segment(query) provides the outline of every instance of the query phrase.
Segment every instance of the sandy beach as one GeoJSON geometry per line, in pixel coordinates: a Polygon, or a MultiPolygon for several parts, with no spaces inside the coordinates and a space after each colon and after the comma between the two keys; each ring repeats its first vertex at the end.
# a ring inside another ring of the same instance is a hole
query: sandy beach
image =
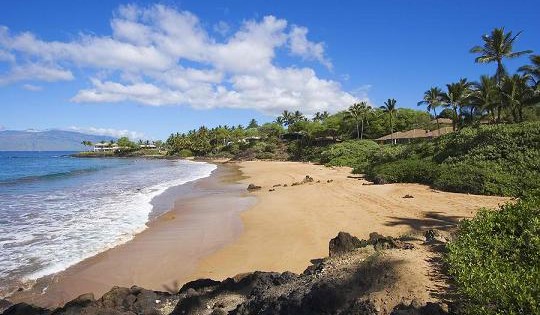
{"type": "Polygon", "coordinates": [[[364,239],[373,231],[387,235],[398,236],[432,227],[443,229],[453,225],[463,217],[472,217],[480,207],[494,208],[510,199],[505,198],[441,192],[416,184],[372,185],[355,175],[351,175],[349,168],[331,168],[307,163],[254,161],[256,162],[229,163],[220,167],[214,175],[191,184],[191,192],[178,199],[173,209],[150,224],[148,229],[138,235],[131,241],[78,264],[37,284],[34,289],[17,293],[10,299],[15,302],[24,301],[45,306],[59,305],[83,293],[92,292],[98,297],[115,285],[128,287],[134,285],[161,291],[174,291],[185,282],[200,278],[223,279],[237,274],[257,270],[302,272],[310,263],[311,259],[328,256],[328,241],[340,231],[345,231],[364,239]],[[263,187],[259,191],[248,193],[245,189],[250,182],[263,187]],[[313,177],[313,182],[293,186],[293,182],[300,182],[307,175],[313,177]],[[414,198],[402,198],[408,194],[414,198]]]}
{"type": "Polygon", "coordinates": [[[305,163],[256,161],[240,163],[241,170],[248,178],[241,181],[246,184],[251,183],[262,186],[261,190],[252,194],[258,197],[258,204],[241,214],[244,230],[242,234],[236,241],[202,260],[191,279],[204,278],[222,279],[237,274],[256,270],[267,271],[281,271],[303,272],[312,259],[328,256],[328,241],[340,231],[345,231],[362,238],[367,238],[370,232],[375,232],[396,237],[409,233],[430,228],[442,229],[452,226],[462,218],[472,217],[480,207],[494,208],[506,202],[510,198],[450,193],[433,190],[427,186],[416,184],[368,185],[368,182],[350,174],[350,168],[333,168],[305,163]],[[313,177],[315,182],[294,186],[290,184],[301,181],[307,175],[313,177]],[[286,183],[288,187],[271,187],[286,183]],[[402,198],[408,194],[415,198],[402,198]]]}

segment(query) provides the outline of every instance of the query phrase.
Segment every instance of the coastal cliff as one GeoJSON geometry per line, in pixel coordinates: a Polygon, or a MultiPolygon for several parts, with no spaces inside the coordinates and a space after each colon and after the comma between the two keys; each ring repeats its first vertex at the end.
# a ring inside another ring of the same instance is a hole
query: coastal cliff
{"type": "Polygon", "coordinates": [[[449,237],[446,232],[430,230],[425,233],[425,239],[419,235],[398,239],[371,232],[369,239],[361,240],[341,231],[329,244],[329,257],[311,260],[312,264],[302,274],[266,272],[258,271],[239,275],[220,281],[201,279],[187,283],[177,292],[164,292],[147,290],[136,286],[129,288],[114,287],[102,297],[96,300],[92,294],[85,294],[54,310],[45,309],[22,303],[9,306],[3,301],[5,309],[3,315],[25,315],[116,314],[121,315],[144,314],[230,314],[238,315],[259,314],[448,314],[448,306],[444,298],[447,288],[445,282],[436,274],[426,276],[418,266],[428,260],[437,261],[444,243],[449,237]],[[440,291],[435,294],[426,293],[426,283],[430,281],[439,281],[440,291]]]}

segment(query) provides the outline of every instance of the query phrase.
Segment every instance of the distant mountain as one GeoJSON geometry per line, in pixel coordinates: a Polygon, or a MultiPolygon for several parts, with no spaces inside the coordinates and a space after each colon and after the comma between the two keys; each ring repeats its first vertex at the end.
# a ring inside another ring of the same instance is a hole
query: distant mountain
{"type": "Polygon", "coordinates": [[[58,130],[36,131],[24,131],[6,130],[4,131],[0,131],[0,151],[81,151],[87,149],[80,143],[85,140],[93,142],[108,141],[112,139],[117,140],[109,136],[92,135],[69,131],[58,130]]]}

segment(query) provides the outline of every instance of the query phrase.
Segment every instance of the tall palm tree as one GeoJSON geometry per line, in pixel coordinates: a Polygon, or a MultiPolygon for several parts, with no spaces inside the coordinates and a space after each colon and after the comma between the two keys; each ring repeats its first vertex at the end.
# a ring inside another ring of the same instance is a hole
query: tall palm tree
{"type": "Polygon", "coordinates": [[[504,78],[502,86],[502,93],[501,95],[509,106],[509,109],[513,118],[514,122],[519,122],[523,121],[523,108],[538,102],[535,97],[534,89],[527,85],[528,76],[522,76],[518,74],[514,74],[513,76],[504,78]]]}
{"type": "Polygon", "coordinates": [[[371,109],[371,108],[367,103],[367,102],[362,101],[362,102],[351,105],[348,109],[348,114],[354,119],[356,123],[357,139],[363,139],[364,123],[365,118],[371,109]],[[360,127],[361,124],[361,129],[360,127]]]}
{"type": "Polygon", "coordinates": [[[513,59],[532,52],[531,50],[517,51],[518,52],[513,51],[513,47],[514,43],[521,33],[520,31],[514,36],[512,36],[512,32],[505,32],[504,26],[500,28],[496,28],[492,30],[491,34],[481,36],[484,42],[482,46],[475,46],[469,51],[472,53],[481,54],[475,60],[476,63],[489,63],[496,62],[497,64],[496,79],[499,86],[500,86],[502,79],[506,74],[506,70],[503,64],[503,59],[513,59]]]}
{"type": "Polygon", "coordinates": [[[442,99],[447,107],[453,108],[452,109],[454,117],[453,122],[453,130],[455,131],[459,122],[461,121],[462,109],[465,104],[465,102],[469,96],[471,83],[466,81],[468,79],[463,78],[455,83],[447,84],[447,92],[442,94],[442,99]],[[459,108],[459,113],[457,112],[459,108]]]}
{"type": "Polygon", "coordinates": [[[532,82],[534,86],[538,89],[540,86],[540,55],[531,55],[530,57],[531,63],[531,65],[526,65],[519,68],[518,71],[522,72],[525,74],[529,75],[532,82]]]}
{"type": "Polygon", "coordinates": [[[440,133],[440,128],[439,119],[437,115],[436,108],[440,106],[442,103],[442,97],[443,93],[441,89],[437,87],[431,87],[429,90],[425,91],[424,96],[422,101],[418,102],[417,106],[426,105],[427,105],[427,109],[428,113],[432,111],[433,111],[437,124],[437,128],[440,133]]]}
{"type": "Polygon", "coordinates": [[[495,111],[498,107],[498,96],[495,78],[487,75],[482,75],[479,82],[475,82],[471,85],[475,88],[470,95],[469,99],[471,108],[471,117],[474,111],[477,107],[482,112],[488,112],[491,116],[493,121],[495,121],[495,111]]]}
{"type": "Polygon", "coordinates": [[[395,116],[397,112],[396,103],[397,101],[394,99],[388,99],[381,108],[383,111],[389,115],[391,128],[391,143],[394,144],[393,133],[393,116],[395,116]]]}

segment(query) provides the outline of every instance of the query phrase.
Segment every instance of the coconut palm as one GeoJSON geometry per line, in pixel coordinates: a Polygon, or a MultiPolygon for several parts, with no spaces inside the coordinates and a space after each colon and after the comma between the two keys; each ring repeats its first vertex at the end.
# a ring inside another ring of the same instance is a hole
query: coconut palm
{"type": "Polygon", "coordinates": [[[440,130],[440,128],[439,119],[437,115],[436,108],[440,106],[442,103],[442,97],[443,93],[441,89],[437,87],[432,87],[424,93],[423,101],[418,102],[417,106],[426,105],[427,105],[427,110],[429,114],[432,110],[437,123],[437,129],[440,130]]]}
{"type": "Polygon", "coordinates": [[[471,108],[471,118],[476,108],[482,112],[488,112],[490,115],[493,121],[495,121],[495,110],[500,109],[498,106],[498,96],[496,82],[495,78],[487,75],[480,76],[480,81],[472,83],[474,89],[469,97],[469,105],[471,108]]]}
{"type": "Polygon", "coordinates": [[[507,104],[513,118],[514,122],[519,122],[523,121],[523,108],[539,101],[535,97],[534,89],[527,84],[528,76],[523,76],[515,73],[512,77],[507,77],[503,80],[501,96],[507,104]]]}
{"type": "Polygon", "coordinates": [[[363,102],[352,104],[348,109],[348,115],[354,119],[356,123],[356,127],[357,139],[363,139],[364,123],[365,118],[371,109],[371,107],[367,104],[368,103],[363,101],[363,102]],[[360,127],[361,124],[361,129],[360,127]]]}
{"type": "Polygon", "coordinates": [[[496,62],[497,64],[496,79],[499,86],[500,86],[502,79],[506,74],[506,70],[503,64],[503,59],[513,59],[532,52],[531,50],[517,51],[518,52],[513,51],[513,47],[514,43],[521,33],[520,31],[514,36],[512,36],[512,32],[505,32],[504,26],[500,28],[496,28],[492,30],[491,34],[481,36],[484,42],[482,46],[475,46],[469,51],[472,53],[481,54],[474,61],[478,63],[489,63],[496,62]]]}
{"type": "Polygon", "coordinates": [[[517,70],[525,74],[529,75],[530,79],[535,87],[538,89],[540,86],[540,55],[530,55],[531,65],[522,66],[517,70]]]}
{"type": "Polygon", "coordinates": [[[397,112],[396,103],[397,101],[394,99],[388,99],[381,108],[383,111],[389,115],[391,128],[391,143],[394,144],[393,133],[393,116],[395,116],[397,112]]]}
{"type": "Polygon", "coordinates": [[[447,84],[447,92],[442,94],[442,99],[445,105],[446,106],[451,108],[453,112],[454,119],[453,120],[453,130],[455,131],[457,128],[457,124],[461,121],[462,113],[462,109],[465,105],[465,103],[469,96],[470,92],[471,83],[466,81],[468,79],[463,78],[455,83],[447,84]]]}
{"type": "Polygon", "coordinates": [[[327,118],[329,117],[329,113],[326,111],[322,112],[317,112],[314,116],[312,120],[315,121],[323,121],[327,118]]]}
{"type": "Polygon", "coordinates": [[[300,121],[306,120],[305,116],[299,111],[298,110],[293,113],[293,124],[300,121]]]}
{"type": "Polygon", "coordinates": [[[294,119],[294,114],[286,110],[284,110],[281,115],[276,118],[276,122],[284,126],[288,126],[292,124],[294,119]]]}

